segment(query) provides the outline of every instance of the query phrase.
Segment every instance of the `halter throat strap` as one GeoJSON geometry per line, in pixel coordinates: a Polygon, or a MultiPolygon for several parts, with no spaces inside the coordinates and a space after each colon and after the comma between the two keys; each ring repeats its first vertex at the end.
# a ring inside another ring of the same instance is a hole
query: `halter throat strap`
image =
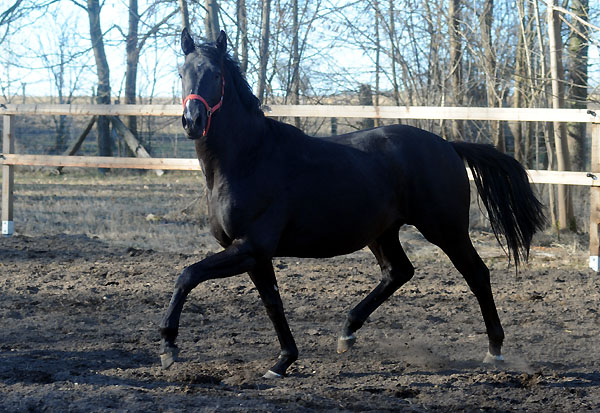
{"type": "Polygon", "coordinates": [[[208,118],[206,127],[203,131],[202,137],[205,137],[209,130],[213,113],[222,107],[224,95],[225,84],[225,80],[223,75],[221,75],[222,84],[222,88],[221,95],[219,102],[215,105],[211,107],[207,102],[201,95],[195,94],[190,94],[183,99],[183,110],[185,111],[186,104],[190,100],[197,100],[201,101],[204,105],[206,109],[208,118]]]}

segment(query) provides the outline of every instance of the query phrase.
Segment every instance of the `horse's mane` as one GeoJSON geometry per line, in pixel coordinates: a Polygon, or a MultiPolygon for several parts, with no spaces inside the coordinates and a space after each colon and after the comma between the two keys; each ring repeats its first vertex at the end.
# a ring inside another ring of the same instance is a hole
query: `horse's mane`
{"type": "MultiPolygon", "coordinates": [[[[230,56],[228,52],[223,57],[223,67],[229,74],[233,82],[233,85],[243,105],[254,114],[264,115],[260,107],[260,100],[253,94],[252,90],[247,81],[241,72],[239,62],[230,56]]],[[[220,55],[215,43],[211,42],[207,42],[199,45],[197,45],[197,50],[212,61],[219,61],[220,55]]]]}

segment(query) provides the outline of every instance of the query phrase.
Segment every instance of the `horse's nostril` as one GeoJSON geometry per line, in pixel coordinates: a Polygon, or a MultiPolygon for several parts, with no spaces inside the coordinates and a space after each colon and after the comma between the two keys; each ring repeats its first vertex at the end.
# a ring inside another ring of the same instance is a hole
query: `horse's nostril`
{"type": "Polygon", "coordinates": [[[184,114],[182,117],[182,124],[183,128],[186,128],[188,123],[184,114]]]}

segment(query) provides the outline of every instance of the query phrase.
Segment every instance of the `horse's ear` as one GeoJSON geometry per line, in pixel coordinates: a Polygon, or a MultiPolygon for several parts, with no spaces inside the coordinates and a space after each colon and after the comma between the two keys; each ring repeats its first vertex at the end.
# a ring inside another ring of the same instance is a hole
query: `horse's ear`
{"type": "Polygon", "coordinates": [[[227,46],[227,36],[226,34],[222,29],[216,41],[217,48],[219,52],[223,55],[225,54],[227,46]]]}
{"type": "Polygon", "coordinates": [[[187,28],[182,29],[181,38],[181,46],[183,51],[185,55],[187,55],[195,51],[195,44],[187,28]]]}

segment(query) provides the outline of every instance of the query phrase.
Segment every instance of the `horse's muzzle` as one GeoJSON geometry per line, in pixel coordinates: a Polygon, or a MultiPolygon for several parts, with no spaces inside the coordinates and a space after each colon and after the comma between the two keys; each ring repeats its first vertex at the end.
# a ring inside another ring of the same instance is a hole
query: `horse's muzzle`
{"type": "Polygon", "coordinates": [[[182,117],[182,125],[189,139],[198,139],[202,137],[206,128],[208,117],[202,105],[199,105],[195,102],[188,102],[185,108],[182,117]]]}

